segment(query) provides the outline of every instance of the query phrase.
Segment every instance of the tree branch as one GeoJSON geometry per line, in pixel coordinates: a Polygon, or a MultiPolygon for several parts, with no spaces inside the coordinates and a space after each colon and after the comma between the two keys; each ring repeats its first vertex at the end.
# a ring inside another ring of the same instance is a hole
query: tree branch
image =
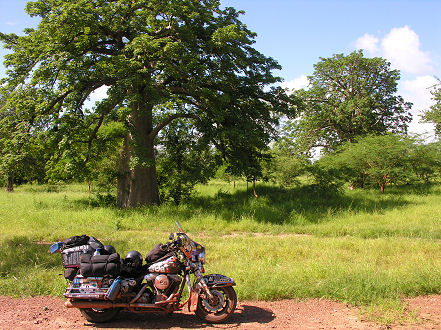
{"type": "Polygon", "coordinates": [[[197,120],[200,118],[194,114],[177,113],[172,115],[171,115],[166,118],[161,122],[150,132],[149,137],[149,138],[153,140],[158,134],[160,131],[162,129],[169,124],[174,120],[180,118],[191,118],[197,120]]]}
{"type": "Polygon", "coordinates": [[[97,137],[97,133],[103,122],[106,115],[119,104],[122,100],[119,98],[115,98],[114,100],[107,105],[100,115],[98,122],[90,136],[89,140],[87,141],[88,145],[88,149],[86,157],[84,161],[86,163],[89,161],[93,142],[97,137]]]}

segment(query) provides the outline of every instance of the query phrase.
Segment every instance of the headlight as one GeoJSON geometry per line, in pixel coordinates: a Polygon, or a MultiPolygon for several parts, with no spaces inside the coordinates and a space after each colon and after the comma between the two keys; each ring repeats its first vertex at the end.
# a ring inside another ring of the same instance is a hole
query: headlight
{"type": "Polygon", "coordinates": [[[203,251],[199,253],[198,257],[198,261],[202,263],[200,264],[205,264],[206,260],[206,256],[205,251],[203,251]]]}

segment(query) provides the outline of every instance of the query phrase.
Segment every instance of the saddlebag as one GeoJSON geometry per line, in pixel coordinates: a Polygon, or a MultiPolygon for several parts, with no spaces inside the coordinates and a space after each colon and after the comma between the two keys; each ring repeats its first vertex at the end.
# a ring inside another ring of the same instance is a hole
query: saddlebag
{"type": "Polygon", "coordinates": [[[64,271],[64,277],[70,281],[73,281],[78,272],[79,269],[77,268],[66,268],[64,271]]]}
{"type": "Polygon", "coordinates": [[[120,274],[121,270],[121,263],[120,256],[117,252],[109,255],[97,255],[93,256],[89,254],[85,254],[81,255],[80,260],[80,272],[83,277],[101,277],[107,275],[114,277],[120,274]]]}

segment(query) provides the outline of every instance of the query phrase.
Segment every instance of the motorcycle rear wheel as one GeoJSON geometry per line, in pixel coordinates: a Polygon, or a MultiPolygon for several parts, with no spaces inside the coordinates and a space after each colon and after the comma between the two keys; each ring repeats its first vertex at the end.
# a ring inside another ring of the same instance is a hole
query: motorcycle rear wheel
{"type": "Polygon", "coordinates": [[[236,307],[237,303],[237,298],[236,293],[233,287],[227,286],[229,287],[224,287],[212,289],[210,291],[214,296],[219,298],[218,304],[213,305],[206,299],[199,299],[196,311],[196,315],[201,319],[207,322],[212,323],[220,323],[226,320],[234,311],[236,307]]]}
{"type": "Polygon", "coordinates": [[[111,320],[117,315],[120,310],[119,308],[100,309],[88,308],[81,308],[79,309],[80,311],[84,318],[85,317],[87,321],[95,323],[100,323],[107,322],[111,320]]]}

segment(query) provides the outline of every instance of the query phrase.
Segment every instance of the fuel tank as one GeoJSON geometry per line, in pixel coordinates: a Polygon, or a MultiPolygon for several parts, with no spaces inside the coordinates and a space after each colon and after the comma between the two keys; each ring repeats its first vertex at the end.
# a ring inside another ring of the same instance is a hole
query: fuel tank
{"type": "Polygon", "coordinates": [[[175,256],[171,256],[166,259],[162,261],[152,264],[147,270],[151,273],[160,273],[173,274],[178,273],[181,269],[181,265],[177,258],[175,256]]]}

